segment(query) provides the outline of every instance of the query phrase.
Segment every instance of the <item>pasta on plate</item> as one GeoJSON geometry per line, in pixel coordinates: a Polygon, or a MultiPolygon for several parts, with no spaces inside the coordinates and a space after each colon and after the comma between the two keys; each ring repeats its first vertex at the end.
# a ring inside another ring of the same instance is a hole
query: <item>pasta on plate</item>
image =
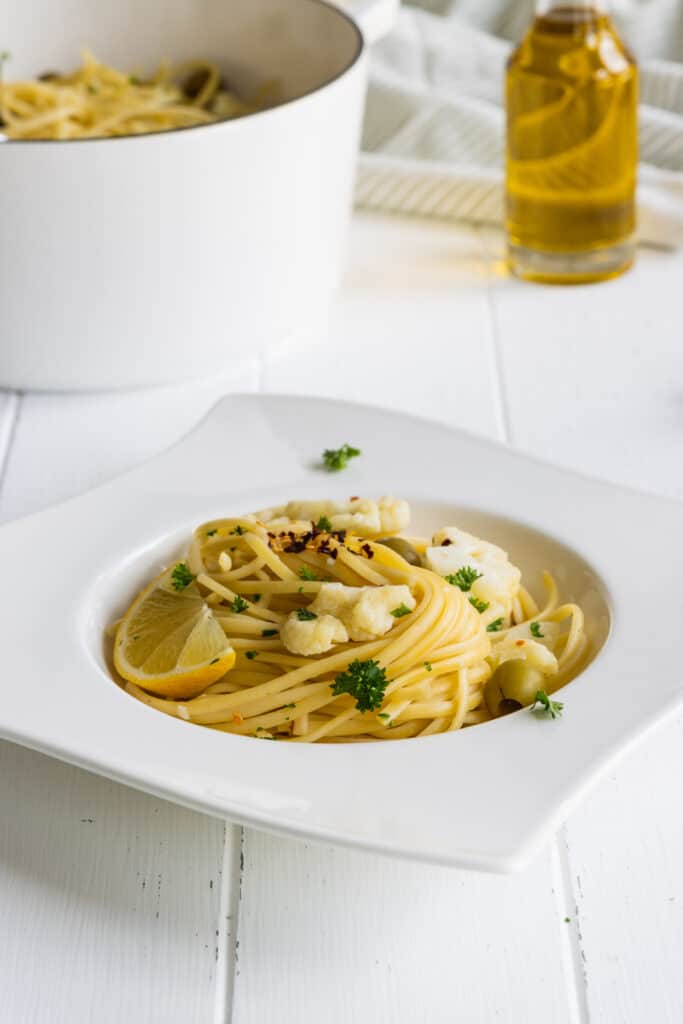
{"type": "Polygon", "coordinates": [[[552,575],[544,573],[546,600],[539,608],[503,549],[451,525],[428,538],[409,536],[410,508],[404,500],[383,497],[378,500],[353,498],[347,502],[298,501],[245,516],[204,522],[195,530],[184,560],[168,568],[137,597],[115,629],[113,659],[120,682],[133,697],[165,713],[213,730],[292,742],[343,742],[403,739],[457,730],[538,702],[554,715],[560,706],[547,697],[580,671],[587,644],[582,611],[575,603],[562,603],[552,575]]]}
{"type": "Polygon", "coordinates": [[[173,69],[163,62],[153,75],[146,77],[123,72],[98,61],[86,50],[81,67],[70,73],[46,72],[35,80],[7,82],[0,75],[0,132],[12,139],[37,139],[60,140],[134,135],[191,127],[242,116],[263,108],[272,84],[265,86],[259,95],[246,102],[224,86],[218,66],[208,60],[194,60],[173,69]]]}

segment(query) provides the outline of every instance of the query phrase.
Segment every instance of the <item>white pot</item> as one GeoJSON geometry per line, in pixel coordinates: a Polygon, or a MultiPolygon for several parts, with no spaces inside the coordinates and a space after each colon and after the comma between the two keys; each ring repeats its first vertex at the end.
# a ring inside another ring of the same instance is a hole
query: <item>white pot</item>
{"type": "Polygon", "coordinates": [[[12,52],[7,78],[33,77],[44,70],[77,66],[83,44],[114,67],[152,69],[165,57],[173,63],[200,56],[218,61],[228,82],[247,93],[263,81],[276,79],[286,103],[234,121],[145,136],[73,141],[5,141],[0,147],[0,384],[20,388],[111,388],[159,384],[212,374],[284,338],[312,322],[329,301],[340,275],[351,198],[366,78],[365,42],[389,28],[396,0],[342,0],[346,13],[320,0],[120,0],[116,4],[77,0],[34,0],[29,4],[4,4],[2,45],[12,52]]]}

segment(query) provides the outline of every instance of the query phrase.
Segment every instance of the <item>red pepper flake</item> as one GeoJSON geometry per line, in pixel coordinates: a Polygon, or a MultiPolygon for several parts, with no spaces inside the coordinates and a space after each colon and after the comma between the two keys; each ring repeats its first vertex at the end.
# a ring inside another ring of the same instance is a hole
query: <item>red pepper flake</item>
{"type": "Polygon", "coordinates": [[[243,723],[244,719],[243,715],[239,712],[235,712],[232,717],[232,723],[239,725],[243,723]]]}
{"type": "Polygon", "coordinates": [[[441,542],[441,546],[448,546],[452,545],[453,541],[451,539],[447,538],[441,542]]]}
{"type": "Polygon", "coordinates": [[[353,502],[358,501],[360,500],[359,496],[352,496],[349,498],[349,502],[353,502]]]}
{"type": "Polygon", "coordinates": [[[374,551],[370,544],[366,542],[361,547],[361,551],[365,553],[365,554],[368,559],[372,559],[374,556],[374,551]]]}
{"type": "Polygon", "coordinates": [[[515,641],[515,645],[519,647],[525,646],[525,641],[522,639],[515,641]]]}

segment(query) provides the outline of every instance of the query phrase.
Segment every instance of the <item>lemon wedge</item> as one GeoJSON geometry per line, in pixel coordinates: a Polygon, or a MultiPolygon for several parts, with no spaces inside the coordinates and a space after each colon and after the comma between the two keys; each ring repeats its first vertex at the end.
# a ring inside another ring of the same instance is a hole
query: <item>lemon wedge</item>
{"type": "Polygon", "coordinates": [[[117,630],[114,645],[114,664],[119,674],[126,680],[153,694],[178,699],[195,696],[230,670],[235,662],[235,651],[193,581],[179,590],[173,586],[173,569],[167,569],[139,594],[125,614],[117,630]]]}

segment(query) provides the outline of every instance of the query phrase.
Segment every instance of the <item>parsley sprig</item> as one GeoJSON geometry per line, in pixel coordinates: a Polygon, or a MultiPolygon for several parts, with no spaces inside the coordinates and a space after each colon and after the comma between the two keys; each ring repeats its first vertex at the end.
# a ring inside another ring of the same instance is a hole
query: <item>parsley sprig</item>
{"type": "Polygon", "coordinates": [[[311,621],[317,619],[317,614],[305,607],[301,607],[296,610],[296,614],[299,621],[311,621]]]}
{"type": "Polygon", "coordinates": [[[316,581],[318,578],[313,570],[309,566],[305,565],[300,568],[299,573],[300,578],[307,581],[316,581]]]}
{"type": "Polygon", "coordinates": [[[473,583],[478,579],[482,577],[482,574],[470,566],[463,566],[453,574],[446,575],[445,579],[450,584],[456,586],[463,592],[468,592],[471,588],[473,583]]]}
{"type": "Polygon", "coordinates": [[[397,619],[409,614],[410,614],[411,609],[406,606],[402,601],[401,604],[395,609],[391,610],[390,614],[397,619]]]}
{"type": "Polygon", "coordinates": [[[322,532],[331,532],[332,528],[331,522],[327,516],[323,515],[320,517],[315,525],[316,529],[322,532]]]}
{"type": "Polygon", "coordinates": [[[547,693],[540,689],[536,694],[534,702],[531,706],[532,711],[536,710],[540,714],[548,716],[554,719],[561,716],[565,704],[561,702],[551,700],[547,693]],[[540,705],[537,709],[537,704],[540,705]]]}
{"type": "Polygon", "coordinates": [[[191,584],[194,580],[195,576],[190,570],[186,562],[179,562],[174,567],[171,573],[171,580],[173,588],[177,591],[181,591],[191,584]]]}
{"type": "Polygon", "coordinates": [[[361,450],[344,443],[339,449],[325,449],[322,456],[324,467],[331,472],[336,472],[345,469],[350,459],[361,455],[361,450]]]}
{"type": "Polygon", "coordinates": [[[530,623],[530,631],[532,636],[536,638],[543,638],[545,634],[541,630],[540,623],[535,621],[530,623]]]}
{"type": "Polygon", "coordinates": [[[247,602],[241,595],[237,595],[234,599],[230,604],[230,609],[235,613],[241,613],[247,610],[249,606],[249,602],[247,602]]]}
{"type": "Polygon", "coordinates": [[[489,607],[489,602],[483,601],[474,596],[469,596],[469,602],[480,614],[486,611],[489,607]]]}
{"type": "Polygon", "coordinates": [[[386,688],[388,683],[385,670],[376,660],[371,659],[363,661],[356,659],[349,666],[347,671],[338,675],[331,687],[334,695],[350,694],[356,701],[356,708],[362,713],[375,710],[382,705],[386,688]]]}

